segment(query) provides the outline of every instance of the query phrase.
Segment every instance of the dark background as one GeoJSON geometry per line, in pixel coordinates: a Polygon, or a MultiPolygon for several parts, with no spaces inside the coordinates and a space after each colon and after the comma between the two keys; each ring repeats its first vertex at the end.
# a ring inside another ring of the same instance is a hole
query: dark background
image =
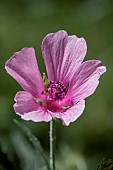
{"type": "MultiPolygon", "coordinates": [[[[16,92],[21,90],[21,88],[16,81],[7,74],[4,68],[6,60],[12,56],[14,52],[19,50],[24,47],[34,47],[36,51],[38,61],[41,73],[45,71],[45,67],[43,61],[41,51],[41,43],[45,35],[51,32],[55,32],[62,29],[66,30],[71,35],[75,35],[85,38],[88,46],[88,51],[85,60],[94,59],[102,60],[103,65],[107,66],[107,71],[101,78],[100,83],[95,93],[90,97],[86,99],[86,107],[82,116],[68,127],[63,126],[60,121],[56,123],[57,139],[57,167],[61,170],[95,170],[99,162],[100,162],[104,156],[106,159],[113,158],[113,91],[113,50],[113,0],[35,0],[0,0],[0,137],[1,149],[3,153],[7,153],[9,158],[13,162],[13,156],[15,153],[15,145],[13,138],[15,139],[14,135],[20,131],[13,121],[14,117],[15,118],[27,125],[40,140],[48,155],[49,153],[49,123],[42,123],[26,122],[16,115],[13,110],[14,98],[16,92]]],[[[0,165],[1,170],[5,168],[1,165],[0,165]]]]}

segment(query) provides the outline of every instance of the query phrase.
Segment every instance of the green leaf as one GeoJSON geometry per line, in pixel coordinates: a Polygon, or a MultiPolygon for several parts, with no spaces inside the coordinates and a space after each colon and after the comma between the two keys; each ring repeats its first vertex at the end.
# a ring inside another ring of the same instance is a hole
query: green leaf
{"type": "Polygon", "coordinates": [[[102,161],[100,164],[99,163],[97,170],[113,170],[113,161],[111,159],[107,160],[106,161],[104,157],[102,161]]]}
{"type": "Polygon", "coordinates": [[[18,120],[14,119],[14,121],[22,130],[27,136],[28,137],[30,142],[31,142],[34,147],[36,153],[44,163],[46,167],[47,170],[51,169],[49,167],[48,161],[45,154],[43,149],[40,143],[40,142],[37,137],[33,135],[29,128],[22,123],[21,124],[18,120]]]}

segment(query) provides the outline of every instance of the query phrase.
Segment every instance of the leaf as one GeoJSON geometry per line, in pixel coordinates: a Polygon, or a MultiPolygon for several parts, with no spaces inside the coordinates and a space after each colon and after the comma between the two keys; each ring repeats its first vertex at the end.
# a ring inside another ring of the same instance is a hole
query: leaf
{"type": "Polygon", "coordinates": [[[36,153],[34,148],[33,147],[23,135],[18,131],[13,131],[10,136],[11,138],[12,143],[15,149],[17,155],[20,160],[21,165],[20,166],[22,170],[35,170],[39,169],[43,170],[47,170],[46,166],[44,162],[41,158],[41,156],[36,153]]]}
{"type": "Polygon", "coordinates": [[[102,161],[100,164],[99,163],[97,170],[113,170],[113,161],[111,159],[107,160],[106,161],[104,157],[102,161]]]}
{"type": "Polygon", "coordinates": [[[48,161],[42,147],[40,143],[40,142],[37,137],[33,135],[29,128],[22,123],[21,124],[18,120],[14,119],[13,121],[18,125],[27,136],[29,139],[29,140],[33,145],[37,154],[40,158],[40,160],[41,158],[46,166],[46,169],[49,170],[50,169],[49,166],[48,161]]]}

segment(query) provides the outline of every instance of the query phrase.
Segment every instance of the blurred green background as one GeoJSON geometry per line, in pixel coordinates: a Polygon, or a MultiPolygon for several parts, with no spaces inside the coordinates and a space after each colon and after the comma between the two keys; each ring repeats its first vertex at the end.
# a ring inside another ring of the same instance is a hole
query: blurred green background
{"type": "MultiPolygon", "coordinates": [[[[18,152],[15,153],[15,146],[19,147],[20,146],[15,144],[19,139],[15,140],[16,136],[20,131],[13,121],[14,117],[15,118],[27,125],[40,140],[43,147],[49,155],[49,123],[35,123],[30,121],[28,122],[20,119],[20,117],[15,114],[13,110],[14,98],[16,92],[22,90],[16,81],[6,73],[4,67],[6,60],[12,56],[14,52],[19,50],[24,47],[34,47],[36,51],[38,61],[41,73],[45,71],[45,67],[43,61],[41,51],[41,42],[45,35],[51,32],[55,32],[62,29],[66,30],[71,35],[76,35],[79,37],[84,37],[88,45],[88,51],[85,59],[98,59],[102,61],[103,65],[107,65],[107,72],[101,77],[100,84],[94,95],[86,99],[86,107],[82,116],[68,127],[63,126],[60,122],[56,123],[57,143],[57,152],[56,156],[57,168],[60,170],[95,170],[98,164],[102,159],[103,157],[108,158],[113,158],[113,96],[112,92],[113,86],[113,69],[112,65],[113,61],[113,1],[111,0],[38,0],[0,0],[0,143],[2,152],[7,154],[10,161],[14,162],[13,157],[15,154],[18,158],[18,152]]],[[[1,170],[5,168],[0,164],[1,170]]],[[[29,170],[28,169],[24,167],[23,170],[29,170]]],[[[29,149],[25,151],[29,153],[29,149]]],[[[22,163],[17,161],[19,165],[22,163]]]]}

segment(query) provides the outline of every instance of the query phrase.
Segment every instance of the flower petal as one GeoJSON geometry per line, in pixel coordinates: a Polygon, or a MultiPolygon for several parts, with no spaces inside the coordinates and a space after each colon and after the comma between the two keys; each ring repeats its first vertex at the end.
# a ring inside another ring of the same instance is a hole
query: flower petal
{"type": "Polygon", "coordinates": [[[73,77],[73,81],[72,79],[68,92],[68,94],[66,95],[71,96],[72,100],[74,100],[74,102],[77,102],[83,99],[84,99],[94,93],[95,90],[99,83],[99,81],[98,81],[101,75],[106,71],[106,67],[102,66],[101,67],[101,62],[97,60],[90,60],[92,61],[87,61],[80,65],[73,77]]]}
{"type": "Polygon", "coordinates": [[[48,75],[49,79],[55,81],[62,81],[65,85],[70,80],[72,76],[75,72],[76,68],[77,67],[81,64],[85,56],[87,50],[87,46],[85,41],[83,38],[79,38],[76,36],[68,36],[68,34],[64,31],[57,31],[59,32],[48,34],[44,39],[42,45],[42,51],[43,57],[45,62],[48,75]],[[71,75],[70,73],[71,71],[71,75]]]}
{"type": "Polygon", "coordinates": [[[79,116],[80,118],[80,116],[83,112],[85,108],[85,100],[82,100],[70,108],[66,111],[61,113],[56,113],[58,112],[54,113],[54,116],[61,119],[63,124],[66,126],[67,126],[72,122],[74,122],[79,116]]]}
{"type": "Polygon", "coordinates": [[[15,53],[14,54],[6,63],[5,67],[8,73],[21,85],[23,89],[31,93],[34,97],[41,98],[44,96],[40,94],[42,93],[40,92],[44,91],[44,87],[42,78],[41,77],[40,71],[39,71],[36,59],[35,52],[33,48],[24,48],[20,51],[15,53]]]}
{"type": "Polygon", "coordinates": [[[16,104],[15,102],[14,107],[14,111],[15,109],[16,114],[20,115],[22,119],[27,120],[31,120],[35,122],[39,122],[43,121],[47,122],[51,120],[52,118],[49,112],[47,112],[45,108],[40,106],[39,104],[35,102],[34,98],[32,96],[29,92],[21,91],[22,92],[18,92],[15,97],[16,104]]]}

